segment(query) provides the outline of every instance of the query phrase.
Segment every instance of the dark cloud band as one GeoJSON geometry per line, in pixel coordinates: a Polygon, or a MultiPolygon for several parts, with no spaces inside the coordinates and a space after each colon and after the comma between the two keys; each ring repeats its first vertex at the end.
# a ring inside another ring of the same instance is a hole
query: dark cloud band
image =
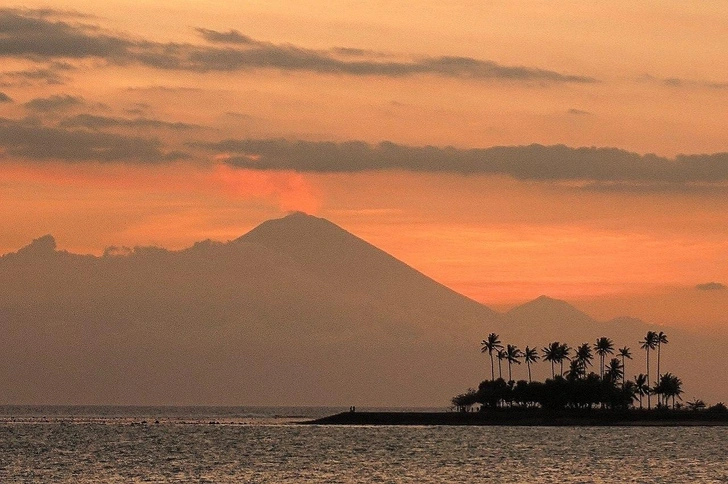
{"type": "Polygon", "coordinates": [[[157,139],[78,130],[71,130],[44,126],[32,121],[22,121],[0,118],[0,149],[8,154],[32,160],[58,160],[68,162],[90,161],[107,162],[161,163],[186,158],[186,154],[178,152],[168,152],[164,150],[161,142],[157,139]]]}
{"type": "Polygon", "coordinates": [[[573,148],[562,145],[546,146],[535,144],[527,146],[496,147],[480,149],[458,149],[451,147],[410,147],[388,142],[372,145],[358,141],[340,143],[324,142],[290,141],[282,139],[244,140],[228,140],[215,143],[199,143],[195,145],[215,153],[228,155],[227,163],[236,167],[260,170],[289,170],[324,173],[357,172],[384,170],[402,170],[414,172],[445,172],[465,174],[506,175],[520,180],[587,181],[602,183],[665,183],[678,184],[701,183],[723,183],[728,181],[728,153],[705,155],[681,155],[671,159],[650,154],[643,155],[614,148],[599,148],[591,147],[573,148]]]}

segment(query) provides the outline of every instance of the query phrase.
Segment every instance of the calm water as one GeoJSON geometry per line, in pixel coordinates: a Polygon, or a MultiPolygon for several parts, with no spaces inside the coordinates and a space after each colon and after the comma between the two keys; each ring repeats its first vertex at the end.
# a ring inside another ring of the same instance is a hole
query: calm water
{"type": "Polygon", "coordinates": [[[135,482],[328,482],[411,482],[536,482],[553,483],[586,482],[685,483],[689,482],[728,483],[728,428],[566,428],[518,427],[324,427],[296,425],[296,420],[328,414],[339,409],[251,408],[60,408],[0,407],[0,482],[120,483],[135,482]]]}

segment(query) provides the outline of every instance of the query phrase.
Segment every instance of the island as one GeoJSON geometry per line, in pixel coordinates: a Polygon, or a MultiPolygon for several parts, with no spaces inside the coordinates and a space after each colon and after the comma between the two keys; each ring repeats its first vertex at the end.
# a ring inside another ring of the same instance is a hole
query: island
{"type": "Polygon", "coordinates": [[[349,411],[306,422],[319,425],[442,425],[575,426],[728,426],[728,409],[722,401],[710,407],[698,398],[686,403],[681,402],[683,380],[669,372],[660,372],[661,347],[669,342],[664,332],[649,331],[639,345],[647,352],[647,374],[638,374],[632,382],[624,377],[625,360],[632,357],[630,349],[626,346],[618,350],[619,357],[606,361],[607,356],[615,353],[614,342],[606,337],[598,338],[593,346],[587,343],[571,348],[567,344],[556,341],[542,348],[543,360],[551,364],[551,377],[542,382],[531,380],[531,368],[540,358],[536,349],[526,346],[524,352],[511,343],[504,347],[496,333],[490,333],[482,343],[481,351],[490,357],[491,378],[481,382],[477,389],[472,389],[451,398],[451,410],[446,412],[357,412],[353,406],[349,411]],[[526,363],[528,370],[528,380],[513,381],[512,376],[512,365],[526,363]],[[657,351],[657,373],[652,385],[650,381],[650,351],[657,351]],[[588,371],[596,354],[599,358],[599,373],[588,371]],[[508,381],[503,378],[502,360],[508,364],[508,381]],[[495,377],[494,354],[498,361],[498,378],[495,377]],[[570,361],[568,371],[564,372],[563,361],[570,361]]]}

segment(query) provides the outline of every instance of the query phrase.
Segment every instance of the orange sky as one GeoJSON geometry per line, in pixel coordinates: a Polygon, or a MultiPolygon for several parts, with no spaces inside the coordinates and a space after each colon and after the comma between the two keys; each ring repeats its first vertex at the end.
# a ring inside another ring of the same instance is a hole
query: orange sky
{"type": "Polygon", "coordinates": [[[18,29],[0,33],[0,140],[0,253],[12,252],[44,233],[53,233],[62,249],[99,255],[107,245],[157,245],[179,249],[205,238],[232,240],[263,220],[299,209],[326,217],[456,290],[495,307],[503,308],[545,294],[566,299],[604,319],[627,313],[659,323],[728,326],[728,289],[698,290],[695,285],[713,282],[728,284],[728,189],[724,157],[700,181],[596,179],[520,178],[519,159],[503,173],[458,174],[447,170],[395,169],[343,173],[327,169],[312,172],[294,165],[275,170],[240,169],[227,162],[237,154],[204,145],[221,141],[279,139],[310,142],[389,141],[408,147],[454,147],[459,150],[532,144],[606,147],[665,156],[725,153],[728,118],[728,7],[724,3],[634,2],[529,2],[527,7],[509,2],[308,2],[296,6],[286,2],[147,2],[115,0],[101,4],[67,0],[52,3],[53,13],[37,12],[49,3],[28,1],[0,11],[18,29]],[[33,20],[60,37],[52,54],[24,23],[33,20]],[[266,64],[228,64],[252,45],[266,64]],[[206,38],[198,28],[229,35],[224,43],[206,38]],[[397,74],[361,72],[396,63],[397,74]],[[81,50],[83,35],[99,48],[90,54],[81,50]],[[66,135],[77,141],[64,152],[56,148],[66,135]],[[80,125],[84,115],[106,124],[80,125]],[[171,69],[167,63],[181,61],[189,64],[171,69]],[[110,146],[121,154],[102,154],[110,146]]]}

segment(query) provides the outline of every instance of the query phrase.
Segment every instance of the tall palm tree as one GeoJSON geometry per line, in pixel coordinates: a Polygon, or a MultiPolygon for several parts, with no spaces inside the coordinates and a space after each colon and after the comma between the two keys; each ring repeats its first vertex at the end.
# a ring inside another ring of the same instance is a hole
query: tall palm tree
{"type": "Polygon", "coordinates": [[[528,370],[529,383],[531,383],[531,363],[536,363],[539,358],[536,348],[531,348],[528,346],[526,346],[523,355],[524,360],[527,364],[528,370]]]}
{"type": "Polygon", "coordinates": [[[512,376],[511,369],[513,363],[518,364],[522,363],[518,360],[522,355],[521,351],[514,345],[508,344],[506,348],[506,359],[508,363],[509,381],[512,381],[512,376]]]}
{"type": "MultiPolygon", "coordinates": [[[[646,359],[647,375],[646,373],[647,381],[647,386],[650,387],[650,364],[649,353],[651,349],[654,350],[657,345],[657,334],[653,331],[648,331],[644,339],[640,341],[641,349],[646,350],[646,359]]],[[[648,399],[648,409],[652,408],[651,407],[651,403],[650,394],[648,391],[647,395],[648,399]]]]}
{"type": "Polygon", "coordinates": [[[606,337],[602,337],[597,339],[595,344],[594,349],[596,353],[600,358],[600,376],[603,380],[604,376],[604,369],[605,355],[614,353],[614,344],[612,340],[606,337]]]}
{"type": "Polygon", "coordinates": [[[639,395],[639,399],[640,409],[644,408],[642,407],[642,397],[645,395],[649,395],[649,390],[650,392],[649,386],[647,383],[647,376],[641,373],[635,377],[635,383],[637,394],[639,395]]]}
{"type": "Polygon", "coordinates": [[[625,384],[625,380],[624,376],[626,373],[625,358],[630,359],[632,359],[632,355],[629,347],[625,346],[619,349],[619,351],[622,361],[623,372],[622,383],[623,389],[625,384]]]}
{"type": "Polygon", "coordinates": [[[481,341],[481,352],[488,352],[490,358],[491,366],[491,380],[494,381],[494,365],[493,352],[503,348],[500,340],[498,335],[494,333],[490,333],[485,340],[481,341]]]}
{"type": "Polygon", "coordinates": [[[554,369],[554,363],[559,361],[559,355],[560,343],[557,341],[550,343],[547,347],[542,348],[542,352],[544,361],[549,361],[551,365],[552,378],[553,380],[555,376],[554,369]]]}
{"type": "Polygon", "coordinates": [[[584,343],[578,347],[576,351],[575,360],[578,364],[581,370],[582,375],[586,376],[588,366],[591,366],[591,361],[593,358],[591,347],[588,343],[584,343]]]}
{"type": "Polygon", "coordinates": [[[563,365],[564,360],[570,360],[569,356],[571,348],[566,344],[564,343],[559,345],[557,355],[557,361],[560,365],[560,370],[562,378],[564,374],[563,365]]]}
{"type": "Polygon", "coordinates": [[[501,363],[505,358],[506,360],[507,356],[505,350],[501,348],[501,349],[497,350],[496,354],[497,360],[498,358],[499,375],[499,379],[502,379],[502,367],[501,363]]]}
{"type": "Polygon", "coordinates": [[[664,332],[660,331],[657,335],[657,349],[658,353],[657,360],[657,379],[659,379],[661,375],[660,369],[661,355],[661,344],[668,344],[667,336],[664,332]]]}

